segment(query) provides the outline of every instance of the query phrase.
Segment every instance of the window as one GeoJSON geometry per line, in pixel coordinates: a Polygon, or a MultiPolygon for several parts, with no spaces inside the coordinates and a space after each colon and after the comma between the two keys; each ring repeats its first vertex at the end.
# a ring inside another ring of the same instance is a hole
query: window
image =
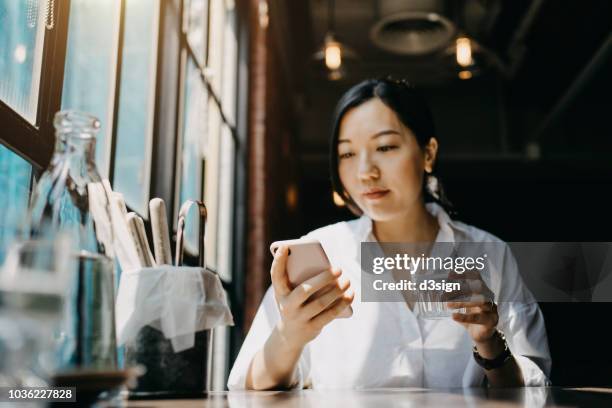
{"type": "Polygon", "coordinates": [[[2,35],[0,39],[0,99],[31,123],[36,124],[37,104],[38,99],[45,28],[43,18],[43,13],[39,11],[38,0],[17,1],[13,0],[0,0],[0,27],[2,27],[2,35]]]}
{"type": "Polygon", "coordinates": [[[70,5],[70,15],[64,84],[62,96],[62,109],[72,109],[87,112],[101,120],[101,127],[97,137],[96,154],[97,167],[103,177],[108,177],[113,117],[113,111],[116,75],[117,55],[121,2],[112,1],[71,0],[70,5]]]}
{"type": "MultiPolygon", "coordinates": [[[[203,199],[208,209],[208,219],[205,238],[206,258],[207,265],[217,271],[226,284],[232,280],[231,266],[233,199],[233,173],[236,150],[234,137],[235,133],[237,62],[237,38],[235,5],[233,1],[221,0],[192,0],[185,2],[183,58],[184,64],[184,78],[181,86],[183,103],[180,127],[179,156],[177,172],[180,176],[177,185],[179,202],[174,206],[178,209],[185,199],[203,199]]],[[[227,370],[228,330],[222,328],[215,330],[213,372],[213,389],[224,389],[227,370]]],[[[186,229],[186,248],[197,248],[197,231],[186,229]]]]}
{"type": "Polygon", "coordinates": [[[3,145],[27,160],[38,170],[47,165],[54,147],[54,135],[52,123],[53,114],[59,109],[62,83],[68,15],[66,2],[46,2],[49,0],[0,0],[0,25],[2,32],[0,39],[0,121],[2,128],[0,139],[3,145]]]}
{"type": "MultiPolygon", "coordinates": [[[[200,200],[202,196],[202,159],[207,146],[206,115],[207,92],[205,86],[200,77],[200,72],[193,60],[189,59],[186,65],[185,82],[183,96],[183,110],[181,132],[182,143],[179,164],[180,168],[179,201],[176,207],[180,209],[181,204],[187,200],[200,200]]],[[[195,223],[187,223],[185,231],[185,250],[192,254],[197,253],[198,243],[198,230],[195,223]]]]}
{"type": "Polygon", "coordinates": [[[151,165],[152,137],[153,131],[157,58],[157,47],[160,1],[135,0],[112,2],[92,2],[84,0],[72,0],[62,108],[82,110],[93,114],[101,119],[102,125],[98,135],[96,160],[101,176],[113,179],[113,189],[123,193],[127,204],[133,210],[146,217],[148,211],[151,165]]]}
{"type": "Polygon", "coordinates": [[[62,76],[56,62],[63,61],[64,55],[61,50],[66,39],[64,30],[57,27],[65,24],[67,13],[63,6],[44,8],[45,2],[37,0],[0,0],[0,120],[1,126],[0,143],[0,265],[4,261],[5,249],[20,233],[29,203],[31,182],[33,170],[45,167],[52,152],[54,141],[50,118],[58,107],[62,76]],[[43,74],[42,66],[46,67],[43,74]]]}
{"type": "Polygon", "coordinates": [[[20,231],[21,222],[24,218],[27,210],[29,197],[31,174],[31,165],[4,146],[0,145],[0,266],[4,260],[6,247],[16,236],[20,231]]]}
{"type": "MultiPolygon", "coordinates": [[[[204,176],[206,165],[206,153],[209,147],[209,125],[208,105],[209,101],[207,85],[202,77],[208,57],[208,49],[207,45],[209,21],[209,0],[185,0],[184,5],[184,11],[182,29],[185,37],[182,54],[183,67],[181,85],[182,100],[181,109],[181,120],[179,124],[179,144],[177,166],[178,181],[175,208],[177,214],[183,202],[190,199],[195,200],[203,200],[204,176]]],[[[188,253],[196,254],[198,246],[198,231],[194,223],[187,223],[185,231],[185,248],[188,253]]],[[[210,233],[210,220],[206,229],[206,261],[210,265],[211,258],[211,251],[208,245],[208,237],[210,233]]],[[[204,199],[209,215],[209,220],[213,219],[215,213],[211,211],[209,200],[204,199]]]]}
{"type": "MultiPolygon", "coordinates": [[[[236,152],[237,32],[234,0],[122,0],[104,1],[0,0],[0,116],[3,127],[0,138],[0,263],[3,257],[2,246],[13,238],[19,227],[16,221],[23,218],[29,202],[31,180],[47,165],[55,144],[52,116],[61,109],[73,109],[88,112],[101,120],[96,149],[96,160],[101,176],[112,180],[114,190],[122,192],[130,209],[147,218],[149,200],[154,193],[165,200],[175,220],[181,203],[188,199],[204,200],[208,209],[206,252],[207,265],[217,271],[226,284],[232,280],[232,247],[234,171],[236,152]]],[[[214,389],[224,389],[227,372],[228,329],[215,331],[214,389]]],[[[196,225],[187,223],[185,248],[196,253],[198,232],[196,225]]]]}
{"type": "MultiPolygon", "coordinates": [[[[231,248],[231,210],[234,149],[232,128],[235,121],[237,49],[234,2],[215,0],[208,2],[193,0],[186,3],[186,12],[184,25],[186,42],[183,54],[185,66],[182,90],[183,98],[178,167],[179,178],[176,208],[180,208],[181,203],[188,199],[203,199],[207,206],[209,217],[206,233],[207,264],[216,269],[222,278],[229,282],[231,275],[229,248],[231,248]],[[209,48],[202,48],[204,39],[209,41],[209,48]],[[223,251],[223,262],[219,263],[219,251],[223,251]],[[209,33],[203,32],[202,27],[209,27],[209,33]]],[[[186,249],[193,251],[197,246],[197,231],[188,223],[186,231],[186,249]]]]}
{"type": "Polygon", "coordinates": [[[127,204],[135,211],[144,215],[148,213],[153,125],[153,117],[156,89],[155,84],[157,65],[157,43],[160,5],[158,1],[144,0],[131,0],[126,2],[122,58],[121,65],[121,81],[119,97],[119,107],[114,165],[113,185],[115,190],[123,193],[127,204]]]}
{"type": "MultiPolygon", "coordinates": [[[[214,216],[208,226],[206,248],[211,255],[207,257],[225,282],[230,282],[232,278],[231,266],[233,193],[234,178],[233,171],[236,152],[235,139],[237,76],[237,35],[235,2],[225,0],[212,0],[210,7],[210,39],[207,64],[209,68],[210,76],[211,97],[209,101],[209,136],[206,163],[204,196],[210,211],[214,216]]],[[[221,328],[215,331],[215,349],[213,365],[213,389],[223,389],[228,369],[229,329],[221,328]]]]}
{"type": "Polygon", "coordinates": [[[205,63],[206,59],[208,34],[208,14],[209,0],[186,0],[185,5],[185,15],[184,29],[187,34],[188,43],[193,51],[195,57],[200,64],[205,63]]]}
{"type": "Polygon", "coordinates": [[[67,14],[63,4],[46,8],[43,0],[0,0],[0,25],[2,32],[0,39],[0,121],[2,128],[0,135],[0,265],[4,259],[6,246],[17,237],[28,207],[33,172],[46,166],[53,149],[54,141],[51,121],[52,115],[59,107],[64,55],[63,51],[66,38],[65,26],[67,14]]]}
{"type": "Polygon", "coordinates": [[[220,276],[228,282],[232,280],[231,257],[233,222],[232,224],[234,195],[234,159],[236,154],[235,133],[231,126],[236,126],[237,92],[238,73],[237,69],[238,60],[237,21],[236,10],[233,3],[226,2],[225,16],[223,27],[223,50],[221,67],[224,75],[222,79],[221,94],[223,111],[226,116],[227,123],[223,123],[220,128],[218,157],[219,181],[218,194],[217,241],[219,245],[217,251],[217,263],[220,276]]]}

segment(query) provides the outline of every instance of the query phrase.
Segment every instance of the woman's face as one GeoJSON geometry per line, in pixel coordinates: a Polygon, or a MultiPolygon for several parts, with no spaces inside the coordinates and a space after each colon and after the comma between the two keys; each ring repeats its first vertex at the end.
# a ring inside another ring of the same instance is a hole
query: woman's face
{"type": "Polygon", "coordinates": [[[350,196],[365,214],[377,221],[387,221],[403,215],[420,203],[424,173],[432,170],[437,150],[437,142],[433,137],[423,150],[419,145],[412,131],[403,125],[393,110],[388,107],[378,98],[374,98],[346,112],[340,124],[338,147],[339,173],[342,184],[350,196]]]}

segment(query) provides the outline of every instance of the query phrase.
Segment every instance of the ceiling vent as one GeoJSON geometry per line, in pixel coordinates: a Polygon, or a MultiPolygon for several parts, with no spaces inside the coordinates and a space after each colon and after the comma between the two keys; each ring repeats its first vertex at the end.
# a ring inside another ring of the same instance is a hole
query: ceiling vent
{"type": "Polygon", "coordinates": [[[381,18],[375,23],[370,32],[371,39],[375,45],[387,51],[401,55],[418,56],[434,52],[448,45],[455,34],[455,26],[444,14],[444,0],[379,0],[379,7],[381,18]]]}

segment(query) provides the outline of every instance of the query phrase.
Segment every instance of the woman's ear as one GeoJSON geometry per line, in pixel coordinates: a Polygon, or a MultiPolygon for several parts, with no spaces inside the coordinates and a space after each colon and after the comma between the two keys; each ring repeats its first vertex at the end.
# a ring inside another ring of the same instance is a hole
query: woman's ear
{"type": "Polygon", "coordinates": [[[438,143],[436,137],[431,137],[428,143],[424,149],[424,170],[428,173],[432,173],[433,169],[437,155],[438,147],[438,143]]]}

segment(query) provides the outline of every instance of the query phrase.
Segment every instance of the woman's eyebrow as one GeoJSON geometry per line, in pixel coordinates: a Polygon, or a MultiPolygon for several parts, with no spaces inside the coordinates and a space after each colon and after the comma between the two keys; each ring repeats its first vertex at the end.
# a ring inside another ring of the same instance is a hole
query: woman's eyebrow
{"type": "MultiPolygon", "coordinates": [[[[398,131],[391,129],[387,129],[377,132],[371,136],[371,140],[381,136],[391,134],[402,135],[398,131]]],[[[338,141],[339,145],[341,143],[348,143],[352,142],[348,139],[339,139],[338,141]]]]}
{"type": "Polygon", "coordinates": [[[371,136],[371,139],[375,139],[376,138],[384,135],[393,134],[399,135],[401,134],[397,131],[392,129],[387,129],[380,131],[371,136]]]}

